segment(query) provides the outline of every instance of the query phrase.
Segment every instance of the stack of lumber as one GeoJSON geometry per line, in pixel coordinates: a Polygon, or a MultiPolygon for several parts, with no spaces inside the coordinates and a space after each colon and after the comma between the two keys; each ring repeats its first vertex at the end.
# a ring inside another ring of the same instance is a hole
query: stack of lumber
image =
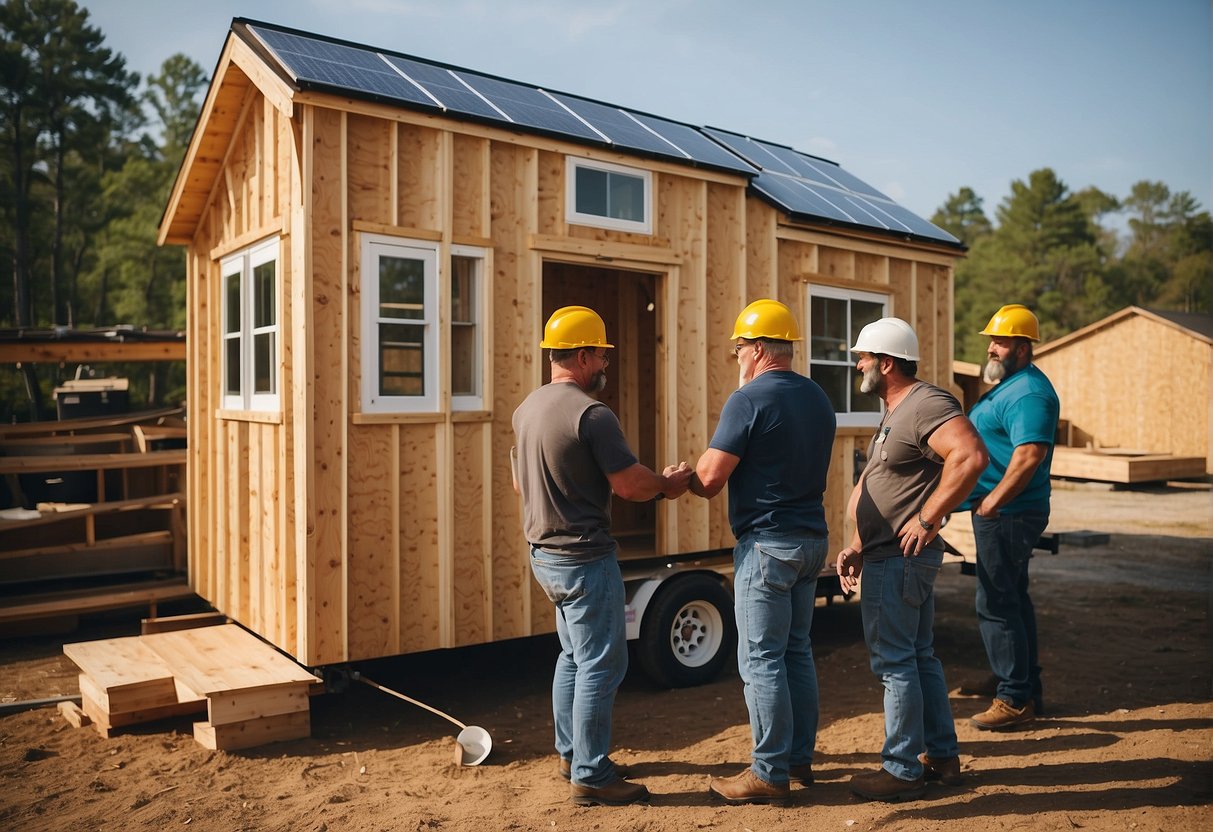
{"type": "MultiPolygon", "coordinates": [[[[123,415],[0,426],[0,470],[13,506],[0,505],[0,619],[18,621],[47,616],[46,609],[60,616],[92,611],[93,601],[112,606],[103,596],[105,582],[123,576],[142,574],[160,581],[167,575],[184,575],[186,564],[184,472],[187,451],[183,447],[186,431],[179,408],[123,415]],[[77,609],[69,603],[59,605],[50,590],[79,590],[82,579],[99,588],[77,609]]],[[[190,595],[177,587],[176,596],[190,595]]]]}
{"type": "Polygon", "coordinates": [[[194,738],[209,749],[233,750],[310,736],[309,696],[316,677],[238,625],[223,625],[64,645],[64,652],[80,669],[81,708],[102,735],[108,738],[113,730],[163,718],[206,712],[206,721],[194,723],[194,738]]]}

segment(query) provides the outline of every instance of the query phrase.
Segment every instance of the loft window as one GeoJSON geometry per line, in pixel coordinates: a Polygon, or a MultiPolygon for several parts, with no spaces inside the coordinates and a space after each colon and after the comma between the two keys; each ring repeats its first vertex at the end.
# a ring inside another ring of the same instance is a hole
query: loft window
{"type": "Polygon", "coordinates": [[[483,410],[485,361],[484,327],[485,301],[483,250],[456,245],[446,266],[450,274],[448,298],[439,298],[439,261],[437,244],[369,234],[362,238],[362,362],[361,405],[364,412],[435,412],[441,409],[443,373],[449,387],[450,407],[455,410],[483,410]],[[440,367],[440,303],[448,310],[450,346],[446,368],[440,367]]]}
{"type": "Polygon", "coordinates": [[[252,246],[222,260],[220,266],[222,278],[223,406],[227,410],[276,411],[280,408],[278,390],[279,320],[278,240],[276,238],[252,246]]]}
{"type": "Polygon", "coordinates": [[[647,234],[652,233],[652,176],[651,172],[604,162],[567,157],[566,174],[566,193],[567,221],[572,224],[579,224],[647,234]]]}
{"type": "Polygon", "coordinates": [[[809,346],[810,375],[825,391],[833,406],[840,426],[865,426],[878,424],[882,404],[877,396],[860,392],[860,377],[855,368],[857,356],[849,351],[860,331],[865,325],[888,315],[889,301],[887,296],[874,293],[846,290],[833,287],[810,285],[809,318],[810,323],[809,346]]]}

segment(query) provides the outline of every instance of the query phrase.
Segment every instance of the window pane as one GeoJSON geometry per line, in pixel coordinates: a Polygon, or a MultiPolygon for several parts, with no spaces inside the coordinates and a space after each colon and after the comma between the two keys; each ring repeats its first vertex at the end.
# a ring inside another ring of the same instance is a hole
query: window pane
{"type": "Polygon", "coordinates": [[[822,360],[850,361],[849,348],[855,341],[848,341],[847,330],[847,301],[843,299],[824,297],[811,297],[811,360],[822,360]]]}
{"type": "Polygon", "coordinates": [[[811,368],[812,379],[823,389],[836,413],[847,413],[847,394],[851,372],[850,368],[832,365],[822,365],[814,364],[811,368]]]}
{"type": "Polygon", "coordinates": [[[259,328],[276,325],[275,261],[269,261],[253,268],[253,303],[254,327],[259,328]]]}
{"type": "Polygon", "coordinates": [[[452,294],[451,313],[453,323],[476,323],[475,294],[475,283],[477,259],[463,256],[452,256],[452,281],[451,286],[452,294]]]}
{"type": "Polygon", "coordinates": [[[225,393],[229,395],[241,395],[241,368],[240,364],[241,354],[241,339],[237,337],[232,337],[225,340],[225,366],[224,370],[225,382],[225,393]]]}
{"type": "Polygon", "coordinates": [[[641,177],[637,177],[611,172],[609,176],[610,192],[609,205],[611,218],[640,222],[645,222],[644,209],[644,181],[641,177]]]}
{"type": "Polygon", "coordinates": [[[238,333],[241,329],[241,318],[240,271],[224,276],[225,306],[225,333],[238,333]]]}
{"type": "Polygon", "coordinates": [[[863,327],[879,319],[884,316],[884,304],[859,300],[851,300],[851,337],[855,340],[863,327]]]}
{"type": "Polygon", "coordinates": [[[254,334],[254,393],[274,393],[274,346],[275,340],[273,332],[254,334]]]}
{"type": "Polygon", "coordinates": [[[424,319],[424,260],[386,256],[380,256],[379,261],[379,284],[380,316],[385,318],[424,319]]]}
{"type": "Polygon", "coordinates": [[[380,367],[379,394],[387,396],[423,396],[425,392],[424,365],[424,337],[425,327],[412,325],[381,324],[379,328],[379,363],[380,367]]]}
{"type": "Polygon", "coordinates": [[[609,216],[608,209],[608,175],[606,171],[582,167],[577,167],[576,172],[575,188],[576,192],[576,212],[579,213],[606,217],[609,216]]]}
{"type": "Polygon", "coordinates": [[[475,326],[454,324],[451,331],[452,340],[451,349],[451,391],[453,395],[478,395],[479,391],[474,372],[475,366],[475,326]]]}

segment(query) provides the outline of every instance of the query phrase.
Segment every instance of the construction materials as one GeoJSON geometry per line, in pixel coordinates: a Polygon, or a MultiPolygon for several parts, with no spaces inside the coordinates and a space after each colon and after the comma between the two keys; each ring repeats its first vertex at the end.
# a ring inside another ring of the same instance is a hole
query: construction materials
{"type": "Polygon", "coordinates": [[[476,766],[483,762],[491,752],[492,746],[491,736],[486,730],[478,726],[469,726],[449,715],[429,705],[373,682],[355,671],[351,676],[355,679],[361,681],[376,689],[428,711],[458,726],[461,730],[456,739],[456,763],[467,766],[476,766]]]}
{"type": "Polygon", "coordinates": [[[310,733],[309,693],[317,678],[239,626],[231,624],[64,645],[64,653],[80,667],[81,708],[105,738],[118,728],[169,717],[207,712],[207,721],[194,723],[194,738],[205,747],[220,750],[245,749],[270,742],[308,737],[310,733]]]}

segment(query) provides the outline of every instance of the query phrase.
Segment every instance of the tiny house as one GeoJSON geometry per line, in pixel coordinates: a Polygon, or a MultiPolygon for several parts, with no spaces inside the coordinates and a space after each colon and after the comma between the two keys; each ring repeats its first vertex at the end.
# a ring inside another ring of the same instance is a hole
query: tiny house
{"type": "MultiPolygon", "coordinates": [[[[616,349],[605,395],[642,461],[655,468],[702,454],[738,375],[728,336],[737,312],[754,297],[776,297],[794,308],[805,332],[796,368],[823,384],[839,414],[827,504],[835,547],[844,539],[843,513],[858,459],[879,417],[878,401],[858,394],[848,348],[861,326],[885,314],[913,322],[922,343],[921,377],[948,386],[952,373],[953,266],[964,250],[958,241],[831,162],[737,133],[688,125],[641,112],[402,54],[238,18],[233,23],[162,222],[159,239],[188,249],[189,574],[196,593],[306,665],[319,666],[552,631],[552,607],[532,583],[509,464],[512,411],[546,376],[539,345],[547,314],[564,304],[585,304],[602,313],[616,349]]],[[[725,501],[684,500],[614,506],[614,526],[624,558],[706,552],[732,547],[725,501]]]]}

